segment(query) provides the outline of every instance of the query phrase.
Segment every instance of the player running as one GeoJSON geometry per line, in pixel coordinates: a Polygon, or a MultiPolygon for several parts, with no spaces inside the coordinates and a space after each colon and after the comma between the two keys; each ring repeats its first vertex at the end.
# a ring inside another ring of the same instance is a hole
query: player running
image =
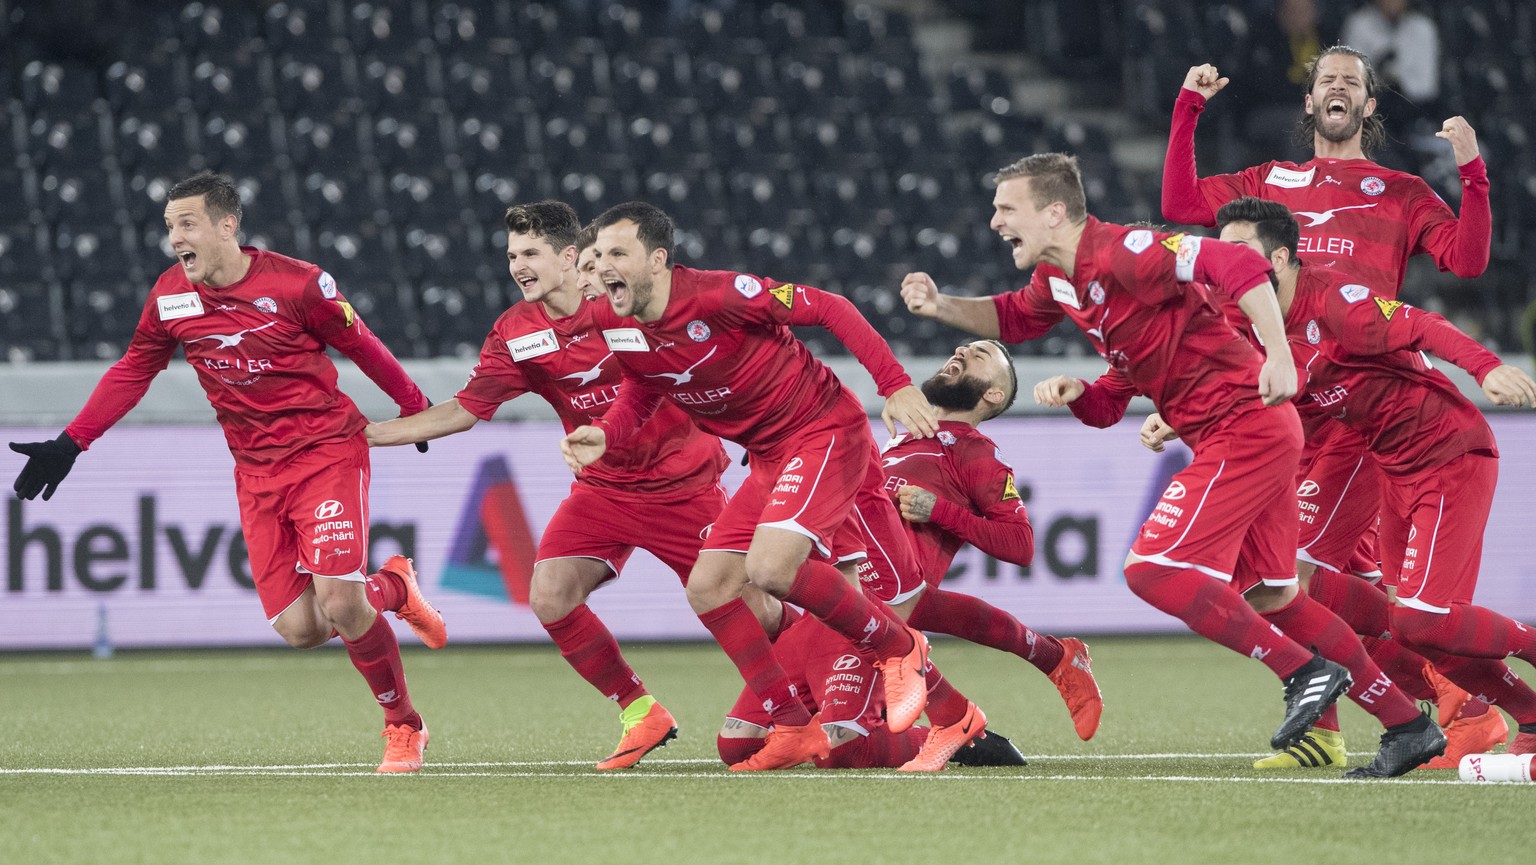
{"type": "Polygon", "coordinates": [[[204,171],[172,186],[164,213],[169,244],[178,260],[154,284],[126,354],[108,370],[80,412],[55,441],[9,445],[29,458],[14,486],[20,499],[51,498],[79,455],[136,405],[179,346],[197,373],[235,458],[235,481],[243,532],[258,596],[273,628],[294,648],[313,648],[338,635],[384,712],[386,748],[378,772],[412,772],[420,769],[430,733],[409,698],[397,639],[380,612],[393,611],[431,648],[442,648],[448,636],[441,617],[421,595],[410,559],[394,555],[377,573],[367,574],[369,464],[363,416],[337,385],[337,371],[325,352],[331,346],[352,360],[410,416],[429,406],[425,396],[342,296],[333,278],[319,266],[239,244],[242,210],[238,192],[230,178],[204,171]]]}

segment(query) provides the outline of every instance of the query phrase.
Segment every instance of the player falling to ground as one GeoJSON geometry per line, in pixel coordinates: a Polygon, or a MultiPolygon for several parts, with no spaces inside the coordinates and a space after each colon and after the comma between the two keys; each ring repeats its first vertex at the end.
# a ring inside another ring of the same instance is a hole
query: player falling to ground
{"type": "MultiPolygon", "coordinates": [[[[1339,423],[1360,432],[1385,472],[1382,538],[1384,578],[1396,602],[1389,609],[1380,593],[1357,582],[1347,584],[1362,618],[1356,629],[1391,632],[1434,662],[1441,672],[1466,689],[1508,710],[1521,727],[1510,747],[1512,753],[1536,752],[1536,694],[1501,661],[1510,655],[1536,663],[1536,630],[1472,603],[1485,529],[1497,475],[1497,447],[1484,417],[1444,374],[1430,367],[1421,352],[1430,352],[1472,373],[1494,405],[1536,406],[1536,385],[1522,369],[1506,364],[1441,317],[1376,293],[1343,273],[1301,261],[1294,253],[1297,226],[1282,205],[1249,198],[1225,205],[1218,214],[1222,237],[1270,256],[1280,278],[1279,296],[1294,354],[1309,377],[1301,403],[1310,423],[1339,423]]],[[[1463,745],[1483,752],[1502,742],[1507,730],[1500,719],[1497,741],[1484,738],[1463,745]]]]}
{"type": "MultiPolygon", "coordinates": [[[[1462,199],[1460,219],[1421,178],[1374,163],[1368,157],[1386,136],[1382,120],[1376,113],[1377,76],[1368,56],[1344,45],[1323,50],[1310,65],[1296,139],[1311,146],[1316,157],[1304,163],[1272,161],[1233,174],[1197,177],[1194,142],[1198,114],[1229,81],[1208,63],[1189,69],[1175,105],[1163,175],[1162,210],[1166,219],[1186,224],[1214,226],[1218,207],[1248,195],[1285,204],[1301,223],[1299,253],[1350,274],[1392,300],[1398,295],[1410,256],[1428,253],[1439,268],[1469,279],[1486,270],[1492,241],[1488,178],[1473,128],[1460,115],[1447,119],[1437,137],[1448,140],[1461,177],[1462,199]]],[[[1382,474],[1361,441],[1342,426],[1333,425],[1326,439],[1310,443],[1302,466],[1317,463],[1315,501],[1328,509],[1332,519],[1302,525],[1300,577],[1310,592],[1314,568],[1380,577],[1374,536],[1382,474]],[[1324,527],[1335,537],[1365,538],[1344,562],[1317,555],[1329,546],[1328,538],[1317,536],[1324,527]]],[[[1410,653],[1398,653],[1367,636],[1372,655],[1393,678],[1421,699],[1440,699],[1442,717],[1449,718],[1451,739],[1478,734],[1489,722],[1486,703],[1475,700],[1458,710],[1466,695],[1437,696],[1433,671],[1410,653]]],[[[1267,768],[1328,765],[1345,758],[1336,712],[1330,711],[1306,739],[1305,752],[1277,754],[1255,764],[1267,768]]]]}
{"type": "Polygon", "coordinates": [[[612,308],[595,312],[596,325],[626,375],[617,400],[601,420],[573,431],[561,444],[568,463],[578,472],[595,463],[610,446],[624,446],[664,400],[685,411],[701,429],[744,445],[751,458],[751,473],[720,514],[688,580],[688,596],[695,610],[774,719],[766,747],[732,769],[784,769],[827,754],[828,738],[795,694],[758,620],[740,596],[748,583],[805,609],[874,657],[883,674],[890,727],[898,733],[914,724],[926,704],[926,641],[878,603],[867,599],[828,559],[854,545],[862,534],[851,518],[856,499],[883,500],[885,511],[872,513],[893,525],[889,541],[896,559],[915,569],[895,508],[883,496],[878,454],[862,404],[790,333],[789,325],[827,326],[869,369],[887,402],[886,415],[922,436],[933,434],[933,411],[875,332],[846,299],[816,289],[733,272],[697,270],[672,264],[673,222],[664,212],[634,201],[614,207],[595,220],[597,271],[612,308]]]}
{"type": "Polygon", "coordinates": [[[1046,674],[1059,690],[1070,711],[1076,734],[1086,742],[1098,730],[1103,704],[1086,645],[1076,638],[1060,639],[1033,631],[1007,612],[973,596],[943,589],[941,584],[957,551],[968,542],[997,560],[1028,566],[1034,553],[1033,531],[1009,465],[1003,459],[999,447],[977,427],[1004,412],[1015,400],[1018,381],[1007,349],[996,340],[980,340],[962,345],[920,388],[938,413],[939,429],[933,438],[896,437],[881,454],[888,489],[896,496],[900,511],[913,535],[918,561],[927,584],[908,617],[908,624],[918,630],[946,634],[1018,655],[1046,674]]]}
{"type": "MultiPolygon", "coordinates": [[[[618,575],[636,547],[652,553],[686,582],[703,539],[727,499],[718,479],[728,461],[718,438],[701,433],[680,410],[666,405],[625,444],[611,449],[577,478],[541,537],[530,588],[530,606],[569,664],[600,693],[619,704],[624,733],[613,754],[596,765],[599,770],[626,768],[677,735],[676,720],[649,692],[624,658],[611,632],[586,604],[589,594],[618,575]]],[[[509,207],[506,214],[508,270],[525,298],[500,315],[486,339],[477,365],[457,397],[413,416],[368,426],[369,443],[377,446],[400,445],[459,433],[491,418],[501,405],[525,393],[537,393],[556,411],[567,433],[602,416],[618,395],[621,377],[619,365],[593,320],[593,308],[608,302],[586,300],[577,266],[582,229],[574,210],[562,201],[546,201],[509,207]]],[[[757,594],[755,607],[771,607],[770,620],[777,624],[781,608],[777,601],[757,594]]]]}
{"type": "Polygon", "coordinates": [[[1271,286],[1272,273],[1262,257],[1235,245],[1103,223],[1088,214],[1075,158],[1055,153],[1030,156],[999,171],[991,227],[1012,247],[1015,267],[1035,270],[1026,288],[987,299],[942,295],[928,274],[908,274],[901,293],[909,310],[984,337],[1016,342],[1039,337],[1066,316],[1079,326],[1101,354],[1162,408],[1183,418],[1181,431],[1196,453],[1192,464],[1176,475],[1140,531],[1125,562],[1126,584],[1140,597],[1211,640],[1265,664],[1285,681],[1286,713],[1271,742],[1280,748],[1294,743],[1351,683],[1348,670],[1311,652],[1257,615],[1230,586],[1235,573],[1277,582],[1294,581],[1295,499],[1290,485],[1303,440],[1299,420],[1288,400],[1296,393],[1296,372],[1283,348],[1264,358],[1228,325],[1211,296],[1193,282],[1205,283],[1231,295],[1269,345],[1284,346],[1283,324],[1271,286]]]}
{"type": "Polygon", "coordinates": [[[273,628],[294,648],[315,648],[339,633],[351,659],[385,712],[387,745],[379,772],[410,772],[419,769],[430,734],[408,695],[396,636],[379,612],[394,611],[431,648],[440,648],[448,637],[441,617],[421,595],[410,560],[395,555],[377,573],[365,574],[368,552],[368,490],[370,467],[362,415],[337,385],[337,371],[325,352],[331,346],[352,360],[409,415],[428,407],[427,399],[339,292],[335,280],[318,266],[238,243],[243,209],[231,179],[205,171],[171,187],[164,212],[169,244],[178,259],[154,284],[125,356],[107,371],[82,410],[55,441],[10,445],[29,458],[14,486],[20,498],[50,498],[78,456],[136,405],[180,346],[212,404],[233,456],[242,528],[258,596],[273,628]]]}

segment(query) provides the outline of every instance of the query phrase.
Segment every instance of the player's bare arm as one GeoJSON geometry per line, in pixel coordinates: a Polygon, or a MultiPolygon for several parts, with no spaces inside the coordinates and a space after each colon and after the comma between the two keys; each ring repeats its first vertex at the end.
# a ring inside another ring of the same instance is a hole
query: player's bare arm
{"type": "Polygon", "coordinates": [[[1084,392],[1086,387],[1082,379],[1061,375],[1057,375],[1037,383],[1034,388],[1034,397],[1037,404],[1050,407],[1064,407],[1077,400],[1084,392]]]}
{"type": "Polygon", "coordinates": [[[881,415],[889,434],[893,436],[897,434],[896,423],[899,423],[915,437],[920,438],[932,437],[938,431],[938,417],[935,409],[917,386],[909,385],[894,392],[887,398],[881,415]]]}
{"type": "Polygon", "coordinates": [[[1457,115],[1445,120],[1440,131],[1434,135],[1450,142],[1456,164],[1462,166],[1476,159],[1480,154],[1474,128],[1461,116],[1457,115]]]}
{"type": "Polygon", "coordinates": [[[921,271],[907,274],[901,283],[901,296],[909,311],[922,317],[931,318],[982,337],[995,339],[1000,337],[1000,328],[994,303],[990,297],[976,298],[962,298],[941,294],[931,276],[921,271]]]}
{"type": "Polygon", "coordinates": [[[480,419],[463,408],[457,399],[452,399],[413,415],[379,423],[371,423],[364,429],[370,447],[382,447],[403,445],[432,440],[465,431],[474,426],[480,419]]]}
{"type": "Polygon", "coordinates": [[[600,426],[584,425],[574,430],[561,441],[561,452],[569,468],[576,473],[600,459],[607,449],[607,433],[600,426]]]}
{"type": "Polygon", "coordinates": [[[913,485],[903,485],[895,494],[902,518],[908,522],[921,523],[930,521],[937,498],[935,492],[913,485]]]}
{"type": "Polygon", "coordinates": [[[1139,432],[1139,437],[1142,445],[1153,452],[1160,453],[1165,450],[1165,444],[1178,436],[1177,432],[1163,420],[1159,413],[1154,412],[1145,419],[1139,432]]]}
{"type": "Polygon", "coordinates": [[[1208,99],[1224,88],[1231,80],[1227,77],[1222,77],[1214,65],[1208,64],[1203,64],[1189,68],[1181,88],[1196,92],[1208,99]]]}
{"type": "Polygon", "coordinates": [[[1490,371],[1483,379],[1482,388],[1487,397],[1496,405],[1522,407],[1536,407],[1536,383],[1523,369],[1507,364],[1502,364],[1490,371]]]}
{"type": "Polygon", "coordinates": [[[1239,300],[1239,306],[1252,322],[1255,330],[1266,350],[1266,356],[1259,375],[1259,394],[1266,405],[1273,406],[1289,401],[1298,391],[1298,381],[1284,329],[1284,321],[1273,288],[1266,282],[1244,293],[1239,300]]]}

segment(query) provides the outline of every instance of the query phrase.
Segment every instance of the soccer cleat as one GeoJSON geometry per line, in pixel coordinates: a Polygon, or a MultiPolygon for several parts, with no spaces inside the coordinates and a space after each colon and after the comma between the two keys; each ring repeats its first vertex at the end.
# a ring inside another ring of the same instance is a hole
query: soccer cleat
{"type": "Polygon", "coordinates": [[[1424,678],[1433,688],[1437,696],[1437,721],[1442,728],[1450,728],[1470,697],[1468,692],[1456,685],[1439,673],[1432,664],[1426,663],[1423,670],[1424,678]]]}
{"type": "Polygon", "coordinates": [[[677,736],[678,729],[675,718],[667,710],[648,695],[637,700],[633,706],[643,701],[649,701],[643,715],[633,722],[626,721],[624,733],[613,754],[595,765],[597,770],[609,770],[625,768],[632,766],[654,749],[665,745],[677,736]]]}
{"type": "Polygon", "coordinates": [[[951,764],[974,767],[1021,766],[1028,765],[1026,759],[1013,743],[1003,735],[992,730],[988,730],[986,735],[959,749],[950,759],[951,764]]]}
{"type": "Polygon", "coordinates": [[[730,766],[730,771],[757,771],[787,769],[818,759],[825,759],[831,751],[830,742],[820,722],[818,713],[808,724],[801,726],[775,726],[768,734],[765,745],[748,759],[730,766]]]}
{"type": "Polygon", "coordinates": [[[910,728],[922,714],[925,707],[927,694],[924,674],[928,663],[928,642],[921,632],[908,627],[907,631],[913,641],[913,647],[906,654],[879,660],[874,665],[883,677],[886,706],[886,724],[892,733],[900,733],[910,728]]]}
{"type": "Polygon", "coordinates": [[[1444,732],[1427,716],[1419,715],[1413,720],[1386,730],[1381,737],[1378,753],[1370,764],[1347,771],[1344,778],[1389,778],[1403,775],[1445,751],[1447,739],[1444,732]]]}
{"type": "Polygon", "coordinates": [[[1536,729],[1532,729],[1536,724],[1530,725],[1521,725],[1517,734],[1508,746],[1507,753],[1519,755],[1536,753],[1536,729]]]}
{"type": "Polygon", "coordinates": [[[1508,726],[1498,709],[1490,707],[1484,714],[1471,718],[1459,716],[1444,730],[1447,740],[1445,753],[1429,761],[1423,768],[1434,769],[1455,769],[1459,767],[1461,758],[1469,754],[1490,753],[1496,746],[1504,743],[1509,733],[1508,726]]]}
{"type": "Polygon", "coordinates": [[[942,771],[953,755],[971,742],[985,737],[986,719],[984,714],[974,703],[968,702],[966,711],[961,720],[952,725],[932,728],[918,753],[911,759],[899,767],[898,771],[909,772],[931,772],[942,771]]]}
{"type": "Polygon", "coordinates": [[[395,611],[396,618],[405,621],[423,644],[432,649],[439,649],[445,646],[448,638],[445,623],[439,612],[426,600],[419,587],[412,560],[401,555],[391,556],[380,568],[402,578],[406,589],[406,598],[399,610],[395,611]]]}
{"type": "Polygon", "coordinates": [[[1341,732],[1314,727],[1303,735],[1296,743],[1280,752],[1255,761],[1253,767],[1260,770],[1338,767],[1347,767],[1347,753],[1341,732]]]}
{"type": "Polygon", "coordinates": [[[382,773],[399,773],[414,772],[420,770],[423,764],[423,755],[429,741],[429,733],[425,726],[418,730],[402,725],[388,725],[381,735],[387,740],[383,760],[375,772],[382,773]]]}
{"type": "Polygon", "coordinates": [[[1294,744],[1316,723],[1328,706],[1333,704],[1352,685],[1352,679],[1347,669],[1314,653],[1313,659],[1284,680],[1286,711],[1281,724],[1271,739],[1271,748],[1282,750],[1294,744]]]}
{"type": "Polygon", "coordinates": [[[1086,646],[1081,640],[1074,638],[1059,639],[1064,651],[1063,658],[1048,677],[1056,686],[1068,707],[1077,735],[1084,741],[1091,740],[1099,727],[1103,706],[1102,695],[1092,672],[1091,659],[1086,646]]]}

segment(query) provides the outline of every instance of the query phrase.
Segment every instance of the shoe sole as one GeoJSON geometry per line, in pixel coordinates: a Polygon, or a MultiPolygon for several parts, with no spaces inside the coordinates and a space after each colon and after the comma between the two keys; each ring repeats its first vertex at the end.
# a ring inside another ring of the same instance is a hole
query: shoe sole
{"type": "Polygon", "coordinates": [[[678,728],[674,725],[659,741],[643,749],[632,749],[628,751],[614,754],[595,765],[595,769],[601,771],[608,771],[632,767],[639,762],[652,751],[666,745],[677,738],[678,728]],[[639,754],[627,762],[616,763],[614,761],[633,754],[635,750],[640,750],[639,754]]]}

